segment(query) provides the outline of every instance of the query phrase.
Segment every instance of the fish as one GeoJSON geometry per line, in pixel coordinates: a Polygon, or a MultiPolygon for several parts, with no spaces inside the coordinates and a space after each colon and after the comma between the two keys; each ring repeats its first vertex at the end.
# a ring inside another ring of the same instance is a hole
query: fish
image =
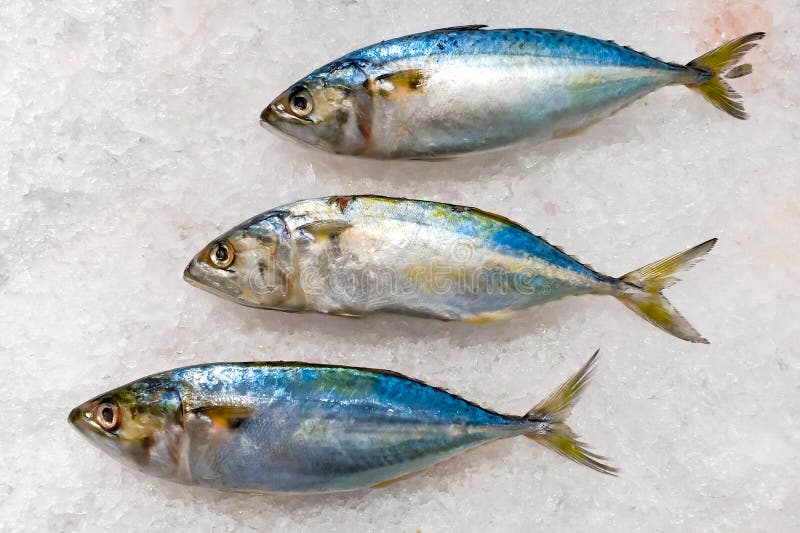
{"type": "Polygon", "coordinates": [[[527,141],[531,144],[577,134],[651,92],[669,85],[683,85],[700,93],[716,107],[739,120],[747,118],[740,95],[725,81],[751,74],[752,64],[738,64],[766,33],[752,33],[726,43],[684,65],[663,61],[612,42],[560,30],[542,29],[488,29],[484,24],[439,29],[388,40],[351,52],[312,72],[279,95],[261,112],[260,121],[265,128],[273,128],[295,140],[329,152],[378,159],[445,159],[465,153],[491,150],[527,141]]]}
{"type": "Polygon", "coordinates": [[[713,248],[716,238],[618,277],[603,275],[508,218],[471,207],[429,201],[368,195],[354,195],[301,200],[259,214],[214,239],[192,258],[184,272],[184,279],[192,285],[242,305],[291,312],[315,312],[359,318],[376,312],[395,313],[455,321],[482,323],[510,317],[520,310],[572,295],[595,294],[612,295],[641,317],[675,337],[697,343],[708,343],[661,293],[675,281],[675,274],[691,266],[713,248]]]}
{"type": "Polygon", "coordinates": [[[349,491],[384,486],[478,446],[501,439],[524,435],[573,461],[603,473],[615,475],[618,470],[579,441],[565,421],[593,373],[598,352],[553,393],[522,416],[499,414],[444,390],[391,371],[365,368],[291,362],[212,363],[185,367],[151,375],[95,397],[70,411],[68,422],[100,450],[138,471],[179,483],[232,491],[310,493],[349,491]]]}

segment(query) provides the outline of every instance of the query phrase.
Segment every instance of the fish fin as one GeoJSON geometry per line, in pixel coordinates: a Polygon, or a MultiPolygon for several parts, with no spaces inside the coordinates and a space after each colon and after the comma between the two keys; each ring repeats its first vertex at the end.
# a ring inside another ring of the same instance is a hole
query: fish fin
{"type": "Polygon", "coordinates": [[[746,76],[752,73],[753,69],[752,64],[742,64],[736,66],[728,71],[725,75],[725,78],[729,79],[733,79],[746,76]]]}
{"type": "Polygon", "coordinates": [[[367,80],[365,84],[372,94],[376,93],[382,97],[389,99],[394,99],[406,97],[417,92],[424,92],[427,86],[428,76],[424,70],[420,69],[409,69],[381,75],[373,80],[367,80]]]}
{"type": "MultiPolygon", "coordinates": [[[[605,40],[604,42],[608,43],[615,46],[619,47],[639,55],[645,56],[649,58],[664,62],[670,65],[679,67],[683,67],[684,65],[668,62],[658,57],[636,49],[629,45],[624,45],[614,40],[605,40]]],[[[570,35],[575,35],[574,33],[570,35]]]]}
{"type": "Polygon", "coordinates": [[[618,469],[605,463],[607,459],[588,450],[588,446],[579,440],[566,423],[571,411],[594,372],[599,349],[591,357],[579,370],[556,390],[527,413],[523,418],[535,424],[536,430],[525,435],[530,438],[571,460],[603,473],[617,475],[618,469]]]}
{"type": "Polygon", "coordinates": [[[326,313],[328,314],[341,317],[355,319],[359,319],[364,317],[365,315],[352,312],[342,311],[332,311],[326,313]]]}
{"type": "Polygon", "coordinates": [[[370,488],[375,488],[377,489],[384,488],[417,475],[420,471],[415,471],[405,474],[401,475],[397,477],[388,479],[375,484],[370,488]]]}
{"type": "Polygon", "coordinates": [[[339,212],[344,213],[348,206],[356,197],[352,195],[348,196],[332,196],[328,198],[328,204],[337,208],[339,212]]]}
{"type": "Polygon", "coordinates": [[[448,27],[431,30],[422,33],[424,34],[428,34],[449,32],[468,31],[479,30],[489,27],[485,24],[474,24],[472,25],[465,25],[448,27]]]}
{"type": "Polygon", "coordinates": [[[429,157],[422,156],[418,157],[413,157],[409,159],[413,161],[417,161],[434,162],[434,163],[451,161],[458,159],[458,156],[441,156],[429,157]]]}
{"type": "Polygon", "coordinates": [[[674,276],[679,272],[690,268],[714,247],[717,240],[715,237],[692,248],[647,265],[621,277],[620,292],[614,296],[630,309],[652,324],[677,337],[691,342],[708,344],[708,340],[702,337],[694,328],[672,305],[660,292],[679,280],[674,276]]]}
{"type": "Polygon", "coordinates": [[[462,321],[473,324],[485,324],[495,322],[495,321],[508,319],[517,313],[513,310],[503,310],[499,311],[481,313],[466,318],[462,321]]]}
{"type": "Polygon", "coordinates": [[[601,120],[596,120],[581,126],[577,128],[557,130],[553,133],[553,139],[564,139],[573,137],[581,135],[601,120]]]}
{"type": "Polygon", "coordinates": [[[716,107],[736,118],[741,119],[748,118],[741,101],[741,96],[723,80],[723,76],[731,79],[747,75],[752,72],[752,65],[747,65],[736,66],[746,53],[757,45],[756,41],[762,39],[766,34],[762,32],[757,32],[734,39],[707,53],[693,60],[686,65],[694,75],[693,80],[685,85],[690,88],[699,92],[716,107]]]}
{"type": "Polygon", "coordinates": [[[186,484],[191,484],[192,480],[191,466],[189,460],[190,438],[182,427],[180,431],[171,431],[168,433],[167,448],[168,452],[176,467],[176,477],[186,484]]]}
{"type": "Polygon", "coordinates": [[[258,411],[253,408],[241,406],[210,406],[208,407],[201,407],[193,409],[192,412],[203,415],[210,419],[214,426],[226,429],[235,429],[239,427],[243,421],[256,415],[258,411]]]}
{"type": "Polygon", "coordinates": [[[316,238],[331,238],[337,236],[348,229],[349,229],[353,226],[346,222],[338,220],[324,220],[313,222],[299,226],[297,229],[311,234],[316,238]]]}

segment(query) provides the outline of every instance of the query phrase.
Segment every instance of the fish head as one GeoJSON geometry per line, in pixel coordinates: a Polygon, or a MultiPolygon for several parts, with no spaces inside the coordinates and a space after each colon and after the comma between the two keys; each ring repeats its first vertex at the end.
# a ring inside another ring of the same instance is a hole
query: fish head
{"type": "Polygon", "coordinates": [[[284,220],[284,215],[278,211],[271,211],[253,218],[220,236],[202,249],[187,265],[183,277],[190,284],[226,299],[246,306],[292,311],[301,310],[304,300],[294,281],[293,250],[292,242],[284,220]]]}
{"type": "Polygon", "coordinates": [[[366,86],[367,77],[363,66],[354,62],[335,62],[316,71],[293,85],[278,96],[261,113],[261,123],[265,128],[271,126],[293,139],[330,152],[353,155],[363,153],[369,140],[371,102],[366,86]]]}
{"type": "Polygon", "coordinates": [[[95,446],[116,459],[136,469],[160,477],[175,477],[183,439],[183,408],[180,395],[173,382],[165,378],[145,378],[98,396],[78,406],[71,411],[68,419],[71,425],[95,446]]]}

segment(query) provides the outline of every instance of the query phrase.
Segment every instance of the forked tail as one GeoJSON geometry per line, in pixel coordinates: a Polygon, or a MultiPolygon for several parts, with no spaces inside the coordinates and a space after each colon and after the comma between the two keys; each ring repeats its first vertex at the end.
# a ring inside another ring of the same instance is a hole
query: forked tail
{"type": "Polygon", "coordinates": [[[583,367],[564,383],[558,389],[528,412],[523,418],[533,423],[536,429],[525,435],[569,459],[603,473],[614,475],[619,471],[615,468],[605,464],[606,458],[588,451],[587,446],[579,440],[566,423],[566,420],[584,388],[588,383],[594,371],[599,349],[592,356],[583,367]]]}
{"type": "Polygon", "coordinates": [[[679,338],[696,343],[708,343],[672,305],[663,295],[661,291],[678,281],[675,274],[694,265],[713,248],[718,239],[714,238],[683,252],[678,253],[629,273],[620,278],[619,292],[615,296],[625,305],[647,321],[679,338]]]}
{"type": "Polygon", "coordinates": [[[732,79],[748,75],[752,72],[752,65],[748,64],[737,65],[745,53],[756,46],[756,42],[766,35],[762,32],[757,32],[733,40],[693,60],[686,65],[694,76],[694,80],[685,85],[690,88],[698,91],[715,106],[736,118],[741,119],[748,118],[741,101],[741,97],[722,77],[732,79]]]}

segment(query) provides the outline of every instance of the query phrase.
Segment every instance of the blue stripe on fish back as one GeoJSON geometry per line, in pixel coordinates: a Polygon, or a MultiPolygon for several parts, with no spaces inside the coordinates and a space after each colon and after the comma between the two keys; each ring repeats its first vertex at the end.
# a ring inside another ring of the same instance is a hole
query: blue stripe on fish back
{"type": "Polygon", "coordinates": [[[572,58],[590,62],[669,70],[682,70],[683,66],[665,62],[612,42],[559,30],[519,28],[515,29],[471,30],[447,30],[427,32],[389,40],[348,53],[342,60],[366,61],[377,64],[405,58],[438,54],[462,55],[479,54],[520,55],[572,58]]]}
{"type": "Polygon", "coordinates": [[[291,397],[311,401],[319,400],[322,407],[338,410],[344,409],[357,418],[375,410],[385,412],[391,409],[399,420],[403,418],[441,423],[467,423],[479,425],[505,425],[518,422],[515,418],[495,413],[447,392],[403,376],[386,371],[295,363],[245,363],[225,365],[204,365],[179,369],[170,373],[171,380],[192,384],[189,388],[203,396],[217,398],[250,397],[258,404],[260,399],[265,402],[280,397],[291,397]]]}
{"type": "MultiPolygon", "coordinates": [[[[408,220],[427,223],[434,227],[446,224],[459,235],[484,241],[485,245],[500,252],[518,257],[537,257],[558,267],[573,271],[593,279],[607,280],[608,277],[598,273],[513,221],[501,216],[472,207],[460,206],[428,201],[386,198],[378,196],[363,196],[358,203],[352,205],[361,207],[357,211],[359,216],[408,220]]],[[[457,244],[443,242],[442,246],[457,244]]]]}
{"type": "Polygon", "coordinates": [[[504,249],[509,251],[518,256],[531,256],[540,258],[555,266],[577,272],[592,278],[596,277],[597,273],[539,237],[518,227],[510,226],[496,232],[492,236],[492,242],[504,249]]]}
{"type": "Polygon", "coordinates": [[[555,266],[576,272],[593,279],[605,279],[603,275],[596,272],[538,236],[532,233],[524,227],[502,217],[476,209],[470,208],[460,214],[457,231],[465,235],[484,238],[489,246],[495,248],[500,252],[519,257],[534,257],[539,258],[555,266]]]}
{"type": "Polygon", "coordinates": [[[326,383],[341,383],[341,387],[333,387],[326,391],[326,396],[332,399],[339,399],[344,405],[357,400],[373,401],[380,410],[392,410],[400,417],[408,417],[419,418],[433,422],[450,424],[505,425],[509,421],[507,417],[482,408],[475,404],[442,390],[392,372],[351,368],[321,367],[304,367],[302,371],[304,380],[313,384],[322,381],[326,383]]]}

